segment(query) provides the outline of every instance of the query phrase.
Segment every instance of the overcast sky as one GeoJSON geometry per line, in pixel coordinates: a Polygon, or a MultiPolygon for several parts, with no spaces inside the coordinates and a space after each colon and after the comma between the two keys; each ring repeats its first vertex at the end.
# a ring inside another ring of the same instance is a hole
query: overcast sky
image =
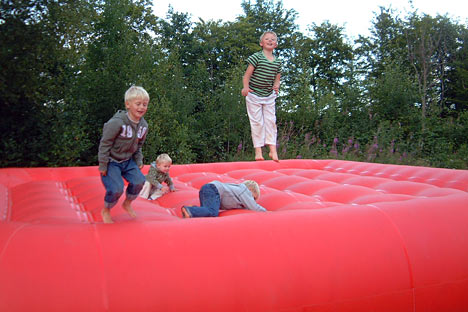
{"type": "MultiPolygon", "coordinates": [[[[379,6],[390,7],[400,12],[403,18],[408,11],[413,11],[407,0],[327,0],[323,1],[303,0],[283,0],[283,8],[288,9],[293,9],[299,13],[296,21],[302,32],[306,33],[307,26],[312,23],[320,24],[327,20],[333,24],[344,26],[347,34],[352,37],[369,34],[368,29],[374,16],[374,12],[379,12],[379,6]]],[[[241,0],[153,0],[155,14],[160,17],[165,18],[169,3],[175,11],[190,14],[193,22],[198,21],[198,16],[206,20],[212,20],[233,21],[237,15],[242,15],[241,0]]],[[[463,24],[468,25],[468,1],[460,0],[412,0],[413,6],[421,13],[425,13],[434,17],[438,14],[446,14],[454,20],[458,19],[463,24]]],[[[255,0],[250,1],[255,4],[255,0]]]]}

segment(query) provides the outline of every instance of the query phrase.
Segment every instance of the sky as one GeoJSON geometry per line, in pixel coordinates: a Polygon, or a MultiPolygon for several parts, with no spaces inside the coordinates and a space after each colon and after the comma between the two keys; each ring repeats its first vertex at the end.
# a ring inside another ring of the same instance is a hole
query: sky
{"type": "MultiPolygon", "coordinates": [[[[405,16],[408,11],[413,12],[408,0],[327,0],[323,1],[303,0],[283,0],[283,9],[293,9],[299,13],[296,22],[299,26],[302,33],[307,34],[307,26],[313,23],[320,24],[325,21],[344,27],[346,35],[356,38],[360,35],[368,36],[374,12],[379,12],[379,6],[390,7],[400,13],[401,18],[405,16]]],[[[234,21],[236,17],[243,14],[241,6],[242,0],[153,0],[155,15],[165,19],[169,4],[178,12],[190,14],[192,22],[197,22],[200,16],[206,21],[211,20],[234,21]]],[[[425,13],[434,17],[438,14],[447,16],[452,19],[457,20],[462,24],[468,25],[468,1],[458,0],[412,0],[413,6],[420,13],[425,13]]],[[[256,0],[251,0],[252,4],[256,0]]]]}

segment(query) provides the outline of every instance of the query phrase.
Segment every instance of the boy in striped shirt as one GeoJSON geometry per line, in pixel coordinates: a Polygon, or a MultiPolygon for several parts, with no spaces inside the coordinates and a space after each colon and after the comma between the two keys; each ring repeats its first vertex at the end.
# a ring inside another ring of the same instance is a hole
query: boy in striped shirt
{"type": "Polygon", "coordinates": [[[272,31],[265,31],[260,38],[260,44],[262,51],[256,52],[247,59],[248,66],[243,78],[243,88],[241,92],[246,98],[246,105],[251,127],[251,131],[253,143],[255,150],[255,161],[264,160],[262,152],[262,147],[268,145],[270,150],[269,157],[273,160],[277,162],[279,161],[276,147],[277,133],[275,107],[275,101],[279,91],[281,71],[281,62],[272,54],[277,45],[277,35],[272,31]]]}

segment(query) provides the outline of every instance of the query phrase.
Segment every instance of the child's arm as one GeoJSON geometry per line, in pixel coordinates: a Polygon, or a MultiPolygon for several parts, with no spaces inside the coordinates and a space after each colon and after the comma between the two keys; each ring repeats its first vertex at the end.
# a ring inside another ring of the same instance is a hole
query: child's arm
{"type": "Polygon", "coordinates": [[[253,92],[252,91],[249,87],[250,77],[251,79],[252,74],[255,69],[253,65],[251,64],[249,64],[243,77],[243,88],[241,92],[243,96],[247,96],[249,92],[253,92]]]}
{"type": "Polygon", "coordinates": [[[169,191],[174,192],[175,190],[175,188],[172,180],[169,174],[168,173],[165,181],[168,187],[169,187],[169,191]]]}
{"type": "Polygon", "coordinates": [[[140,169],[140,171],[143,167],[144,166],[143,159],[142,147],[146,139],[148,126],[145,120],[145,124],[142,127],[144,128],[140,128],[139,131],[144,131],[143,137],[138,141],[138,147],[136,151],[133,155],[133,159],[134,159],[137,165],[140,169]]]}
{"type": "Polygon", "coordinates": [[[142,146],[146,137],[146,135],[143,139],[139,141],[137,151],[133,154],[133,158],[140,170],[141,169],[142,169],[144,165],[143,160],[142,146]]]}
{"type": "Polygon", "coordinates": [[[256,203],[256,209],[251,209],[253,210],[263,212],[267,212],[267,210],[263,207],[260,205],[256,203]]]}
{"type": "Polygon", "coordinates": [[[257,211],[264,212],[268,211],[266,209],[257,203],[256,202],[250,190],[248,190],[240,194],[239,195],[239,199],[244,205],[246,209],[257,211]]]}
{"type": "Polygon", "coordinates": [[[267,210],[263,207],[257,203],[255,201],[252,196],[252,200],[246,201],[245,204],[247,209],[262,212],[267,212],[267,210]]]}
{"type": "Polygon", "coordinates": [[[163,187],[161,183],[158,181],[157,176],[158,174],[157,169],[152,166],[151,166],[148,173],[146,177],[146,180],[151,183],[154,187],[159,190],[163,187]]]}
{"type": "Polygon", "coordinates": [[[279,91],[280,83],[281,73],[278,73],[275,78],[273,86],[273,89],[278,95],[279,91]]]}
{"type": "Polygon", "coordinates": [[[107,168],[109,160],[110,155],[110,151],[114,143],[116,137],[120,134],[121,130],[121,124],[112,120],[105,123],[103,128],[103,132],[99,146],[98,155],[99,167],[99,171],[104,177],[107,173],[107,168]]]}

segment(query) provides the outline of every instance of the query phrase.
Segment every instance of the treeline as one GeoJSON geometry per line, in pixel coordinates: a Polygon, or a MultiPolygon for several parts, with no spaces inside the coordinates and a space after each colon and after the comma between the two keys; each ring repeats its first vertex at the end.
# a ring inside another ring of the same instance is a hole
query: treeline
{"type": "Polygon", "coordinates": [[[130,85],[142,85],[152,97],[146,118],[150,125],[150,132],[144,147],[145,163],[149,163],[161,152],[169,153],[176,163],[253,160],[253,151],[244,99],[240,94],[247,56],[259,50],[259,37],[264,30],[274,30],[279,36],[278,55],[284,63],[280,96],[277,101],[279,158],[329,158],[468,169],[468,27],[445,16],[432,16],[415,12],[404,15],[382,6],[370,22],[371,35],[347,38],[343,27],[328,23],[310,24],[307,33],[301,33],[296,23],[297,11],[284,8],[282,1],[246,1],[242,3],[243,14],[232,22],[198,19],[194,22],[189,14],[168,9],[166,19],[157,18],[152,11],[153,2],[146,0],[1,0],[0,17],[0,106],[1,124],[0,167],[97,165],[97,151],[103,124],[119,109],[124,109],[123,94],[130,85]]]}

